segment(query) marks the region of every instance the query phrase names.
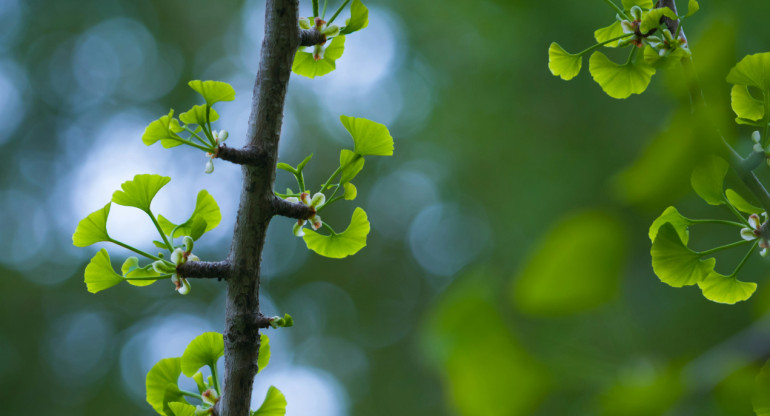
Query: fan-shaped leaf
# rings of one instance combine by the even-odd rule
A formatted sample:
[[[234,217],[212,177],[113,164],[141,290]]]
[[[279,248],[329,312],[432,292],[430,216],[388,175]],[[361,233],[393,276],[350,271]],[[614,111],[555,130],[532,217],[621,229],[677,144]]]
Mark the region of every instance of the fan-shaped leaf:
[[[360,208],[356,208],[353,214],[350,224],[346,230],[341,233],[328,236],[309,230],[306,233],[303,238],[308,248],[323,256],[333,258],[343,258],[356,253],[366,246],[366,238],[370,230],[370,225],[364,210]]]
[[[709,156],[696,166],[691,175],[691,184],[696,193],[710,205],[719,205],[724,204],[723,191],[723,185],[725,176],[730,165],[721,158],[714,156]]]
[[[347,20],[345,25],[340,32],[340,34],[345,35],[349,34],[367,27],[369,22],[368,19],[368,8],[359,0],[353,0],[350,9],[351,13],[351,17]]]
[[[202,367],[207,366],[215,367],[218,359],[224,355],[224,343],[222,334],[214,332],[207,332],[198,336],[189,343],[181,358],[181,370],[186,376],[191,377]]]
[[[765,211],[760,208],[755,206],[747,201],[738,193],[731,189],[727,189],[725,193],[726,197],[730,204],[740,211],[749,214],[760,214]]]
[[[691,220],[681,215],[675,207],[670,206],[653,222],[649,230],[649,237],[652,243],[654,242],[660,228],[662,226],[667,223],[671,224],[673,226],[682,242],[686,245],[689,240],[689,232],[688,227],[692,224]]]
[[[183,123],[188,124],[206,125],[206,109],[209,108],[209,121],[212,122],[218,120],[218,113],[212,108],[205,105],[196,105],[186,112],[180,114],[179,118]]]
[[[626,11],[630,10],[634,6],[638,6],[644,9],[649,9],[653,8],[653,0],[622,0],[623,7]]]
[[[660,19],[664,16],[668,17],[677,21],[678,17],[675,12],[671,9],[667,7],[662,7],[660,8],[656,8],[644,14],[641,21],[639,29],[640,33],[646,34],[652,30],[658,28],[660,24]]]
[[[73,244],[78,247],[85,247],[98,242],[109,241],[111,240],[106,228],[107,221],[112,203],[107,203],[103,208],[95,211],[79,222],[75,232],[72,237]]]
[[[266,334],[260,334],[260,349],[258,358],[257,362],[258,368],[258,373],[262,371],[269,363],[271,355],[271,350],[269,338]]]
[[[746,56],[735,66],[729,72],[727,78],[727,82],[734,84],[750,86],[756,87],[762,89],[766,94],[770,88],[770,52],[765,52]]]
[[[168,404],[169,409],[173,412],[173,416],[195,416],[196,407],[186,403],[178,402],[172,402]]]
[[[168,114],[150,123],[146,128],[141,139],[145,145],[151,145],[160,140],[161,144],[164,148],[169,148],[181,145],[180,138],[176,133],[178,133],[184,130],[180,125],[177,119],[173,118],[174,111],[170,110]]]
[[[154,408],[156,412],[162,415],[173,415],[173,411],[169,408],[169,402],[180,402],[185,403],[184,397],[180,391],[178,385],[178,380],[181,373],[180,358],[166,358],[159,361],[151,368],[146,377],[146,401]]]
[[[176,237],[188,235],[197,240],[203,234],[217,227],[221,220],[221,212],[214,198],[206,190],[202,190],[197,194],[196,206],[189,219],[181,224],[172,237]],[[161,215],[158,215],[158,221],[164,233],[171,236],[173,229],[178,226]]]
[[[353,152],[347,149],[342,149],[340,156],[340,166],[342,167],[340,183],[344,184],[352,180],[363,168],[365,159],[360,155]]]
[[[756,121],[761,120],[764,116],[765,111],[763,101],[754,98],[750,93],[746,85],[741,85],[735,84],[731,90],[731,106],[736,115],[740,118]]]
[[[594,32],[594,36],[597,42],[597,43],[601,43],[606,42],[612,39],[616,38],[625,34],[621,25],[620,21],[615,20],[612,24],[606,27],[598,29]],[[617,42],[612,42],[603,46],[614,48],[618,46]]]
[[[734,304],[737,302],[746,300],[750,298],[757,288],[757,284],[752,282],[745,282],[739,281],[735,276],[725,276],[713,271],[705,278],[697,284],[701,289],[704,296],[708,299],[717,303]]]
[[[324,51],[321,59],[317,61],[313,58],[313,53],[303,51],[301,47],[296,53],[292,67],[292,71],[297,74],[310,78],[326,75],[336,69],[336,65],[335,61],[341,57],[344,51],[345,36],[340,35],[334,38],[329,45]]]
[[[233,101],[235,98],[235,90],[230,84],[219,81],[208,81],[194,80],[187,83],[191,88],[203,96],[209,106],[222,101]]]
[[[172,178],[153,174],[141,174],[135,176],[133,180],[127,181],[120,185],[122,189],[113,193],[112,202],[119,205],[135,207],[149,213],[152,200],[159,190],[169,182]]]
[[[632,94],[640,94],[645,91],[649,84],[652,76],[656,70],[642,62],[638,62],[633,64],[629,63],[623,65],[619,65],[611,61],[602,53],[597,51],[593,53],[589,61],[589,69],[594,79],[611,98],[624,99],[628,97]]]
[[[565,80],[570,80],[579,74],[582,67],[582,55],[578,55],[570,54],[554,41],[549,48],[549,61],[548,65],[550,70],[554,76],[558,76]]]
[[[128,280],[132,278],[157,277],[161,275],[152,269],[144,270],[140,267],[138,258],[133,256],[126,259],[121,268],[123,276],[128,283],[135,286],[147,286],[156,282],[158,280]]]
[[[360,155],[365,156],[369,155],[376,156],[389,156],[393,155],[394,145],[393,139],[385,125],[362,118],[358,118],[341,115],[340,119],[343,125],[352,137],[355,143],[354,152]]]
[[[347,200],[355,200],[357,196],[357,188],[353,184],[348,182],[343,184],[344,192],[344,199]]]
[[[284,416],[286,412],[287,401],[285,397],[278,389],[273,386],[271,386],[268,391],[265,399],[259,409],[251,413],[252,416]]]
[[[662,282],[674,287],[679,287],[696,284],[704,279],[713,271],[715,264],[715,259],[711,258],[700,261],[701,255],[691,250],[683,244],[673,225],[667,222],[660,227],[651,248],[652,264],[655,273]]]
[[[688,11],[685,17],[689,17],[693,15],[698,11],[699,11],[699,4],[697,0],[689,0],[688,5]]]
[[[96,293],[114,286],[122,282],[124,278],[115,272],[112,266],[109,255],[106,249],[101,249],[91,260],[85,270],[84,276],[88,291],[92,293]]]

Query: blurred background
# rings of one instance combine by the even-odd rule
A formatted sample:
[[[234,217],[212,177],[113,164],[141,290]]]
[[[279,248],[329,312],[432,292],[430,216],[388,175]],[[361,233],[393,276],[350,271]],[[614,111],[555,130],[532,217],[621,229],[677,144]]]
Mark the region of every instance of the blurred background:
[[[266,315],[293,314],[297,326],[288,330],[270,331],[272,362],[256,379],[253,406],[256,410],[270,385],[283,390],[289,403],[287,415],[752,415],[751,398],[756,376],[770,353],[770,289],[766,261],[755,255],[740,276],[760,284],[752,299],[732,307],[709,302],[695,288],[675,289],[662,284],[651,271],[647,227],[667,206],[675,204],[688,217],[731,219],[724,207],[707,207],[689,188],[690,167],[707,148],[681,94],[678,71],[659,71],[646,94],[619,101],[606,97],[586,71],[568,84],[549,74],[547,48],[555,40],[571,52],[593,45],[592,31],[612,23],[615,14],[603,1],[369,1],[370,27],[351,36],[334,73],[314,80],[292,76],[279,159],[295,165],[313,151],[306,175],[311,186],[318,187],[337,163],[339,148],[353,145],[337,118],[342,114],[368,118],[388,125],[397,145],[394,158],[372,158],[357,180],[360,204],[373,222],[366,249],[350,259],[330,260],[313,255],[291,232],[291,221],[276,218],[271,224],[263,265],[262,308]],[[159,173],[174,178],[155,200],[153,209],[178,222],[189,216],[199,189],[207,189],[221,205],[223,223],[196,244],[196,253],[206,260],[221,260],[228,252],[240,186],[240,168],[219,161],[213,175],[204,175],[205,156],[191,149],[146,147],[139,140],[146,125],[173,108],[181,112],[200,100],[186,84],[191,79],[225,80],[237,89],[236,101],[218,104],[219,128],[230,130],[229,146],[242,145],[263,30],[264,1],[0,0],[0,111],[6,124],[0,130],[0,369],[3,414],[112,415],[154,414],[144,400],[144,375],[159,358],[178,356],[197,334],[223,330],[225,288],[216,282],[193,281],[190,296],[178,296],[167,281],[144,288],[122,285],[93,296],[85,290],[83,268],[99,247],[74,248],[70,238],[79,220],[105,204],[121,183],[140,173]],[[770,32],[763,30],[770,7],[766,1],[705,1],[686,29],[709,103],[725,120],[723,133],[748,147],[750,130],[730,124],[728,70],[745,54],[767,51]],[[108,226],[112,236],[148,250],[153,228],[140,213],[115,205]],[[707,227],[691,231],[704,243],[734,241],[738,235]],[[720,256],[717,270],[728,273],[743,253]],[[343,226],[356,204],[349,204],[329,218]],[[279,172],[276,190],[292,184],[288,174]],[[111,247],[116,268],[128,254]],[[302,0],[302,15],[310,15],[310,1]]]

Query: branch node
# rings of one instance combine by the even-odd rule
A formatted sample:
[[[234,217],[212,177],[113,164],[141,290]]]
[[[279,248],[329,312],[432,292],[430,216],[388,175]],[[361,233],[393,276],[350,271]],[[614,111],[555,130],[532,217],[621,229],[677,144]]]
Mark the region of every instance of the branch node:
[[[212,262],[196,261],[189,261],[177,266],[177,272],[180,277],[189,278],[215,278],[220,281],[229,277],[231,270],[231,264],[227,261]]]
[[[290,202],[276,196],[273,196],[273,209],[274,215],[278,215],[299,220],[307,220],[317,213],[314,207],[300,203],[296,203]]]
[[[325,35],[316,28],[310,29],[300,29],[299,34],[299,46],[313,46],[319,44],[324,44],[327,40]]]
[[[254,166],[259,166],[266,163],[267,155],[260,149],[251,146],[247,146],[241,149],[227,147],[224,143],[218,146],[215,157],[236,164]]]

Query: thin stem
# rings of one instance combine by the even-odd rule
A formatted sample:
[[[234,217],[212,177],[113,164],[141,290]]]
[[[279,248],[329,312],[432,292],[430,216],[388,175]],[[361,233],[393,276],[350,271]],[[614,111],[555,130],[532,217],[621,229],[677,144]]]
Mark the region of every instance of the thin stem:
[[[202,144],[206,145],[210,144],[202,139],[198,134],[187,126],[185,126],[185,130],[189,132],[192,136],[198,139]]]
[[[217,373],[216,365],[209,365],[210,370],[211,370],[213,382],[217,394],[221,396],[221,392],[219,383],[219,379]]]
[[[632,49],[627,61],[625,65],[629,65],[631,64],[634,57],[638,48],[634,47],[632,47]]]
[[[165,274],[157,276],[137,277],[125,277],[124,280],[133,281],[142,281],[157,280],[161,280],[170,278],[173,276],[170,274]]]
[[[700,223],[704,224],[707,223],[720,224],[729,225],[737,227],[744,228],[745,224],[737,222],[725,220],[713,219],[703,219],[695,220],[691,219],[690,221],[694,224],[698,224]]]
[[[701,256],[705,256],[713,254],[720,251],[735,247],[739,247],[740,246],[756,240],[741,240],[736,242],[725,245],[708,250],[701,252],[696,252]]]
[[[169,252],[173,253],[174,249],[172,245],[163,231],[157,220],[152,212],[148,210],[146,212],[151,219],[157,230],[163,239],[169,251]]]
[[[350,1],[351,0],[345,0],[345,1],[337,10],[327,23],[327,26],[332,24],[332,23],[344,8]]]
[[[202,401],[202,397],[200,394],[185,390],[179,389],[179,392],[185,396],[192,397],[198,399]]]
[[[731,204],[727,198],[723,195],[723,200],[731,211],[736,217],[740,219],[744,226],[750,226],[747,219]]]
[[[301,170],[295,175],[299,188],[300,194],[305,191],[305,187],[304,176]]]
[[[145,257],[149,258],[153,260],[162,260],[161,258],[152,255],[129,245],[113,239],[108,240],[108,241],[122,247],[134,252]]]
[[[625,18],[625,20],[631,20],[625,13],[625,12],[616,5],[613,1],[609,0],[605,0],[605,2],[613,8],[620,16]]]
[[[339,200],[344,198],[344,196],[339,196],[335,198],[330,198],[330,200],[328,201],[322,206],[318,208],[317,208],[316,212],[320,212],[326,207]]]
[[[204,126],[204,132],[206,132],[211,144],[214,148],[217,144],[216,140],[213,137],[213,132],[211,128],[210,116],[211,106],[207,104],[206,107],[206,126]],[[206,128],[208,128],[207,132]]]
[[[324,4],[323,6],[321,18],[324,19],[326,13],[328,0],[324,0]]]
[[[324,191],[330,187],[331,183],[335,178],[338,174],[340,174],[343,168],[342,165],[335,170],[323,186],[319,192],[323,193]]]
[[[314,17],[318,17],[319,15],[319,14],[318,10],[319,6],[318,0],[312,0],[313,14]]]
[[[193,142],[188,140],[186,140],[180,137],[170,137],[170,139],[178,141],[182,143],[196,148],[202,150],[206,152],[212,152],[215,150],[213,149],[204,147]]]
[[[731,277],[735,277],[745,264],[756,249],[758,245],[759,241],[759,239],[757,239],[741,261],[736,267],[730,276]]]
[[[581,56],[598,48],[607,44],[620,40],[624,38],[629,37],[635,35],[632,33],[628,33],[608,40],[603,42],[598,43],[576,54],[576,55]]]
[[[333,236],[338,234],[331,228],[333,227],[330,226],[326,223],[322,221],[322,223],[323,227],[327,229]]]
[[[285,199],[289,197],[300,197],[301,195],[300,193],[282,194],[278,192],[274,191],[273,194],[281,198]]]
[[[769,127],[770,129],[770,111],[767,110],[770,109],[770,95],[767,91],[763,91],[764,103],[765,113],[763,121],[764,129],[762,139],[763,147],[766,147],[770,141],[770,137],[768,136],[770,132]]]

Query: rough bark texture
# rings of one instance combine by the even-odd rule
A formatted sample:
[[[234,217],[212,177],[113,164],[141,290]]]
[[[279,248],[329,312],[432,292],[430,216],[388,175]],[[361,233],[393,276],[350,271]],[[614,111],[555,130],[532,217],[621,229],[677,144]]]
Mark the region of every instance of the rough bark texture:
[[[274,197],[273,203],[275,214],[300,220],[305,220],[313,216],[316,212],[315,208],[301,203],[293,203],[277,197]]]
[[[268,0],[266,4],[265,36],[262,44],[260,62],[253,95],[252,107],[247,134],[248,146],[260,152],[265,159],[256,165],[243,165],[243,186],[229,259],[232,269],[227,282],[226,317],[224,333],[225,349],[225,365],[223,395],[220,401],[219,414],[225,416],[248,416],[254,378],[257,372],[257,359],[259,351],[259,321],[254,318],[260,314],[258,297],[261,255],[269,222],[274,213],[274,202],[273,187],[284,104],[294,56],[300,41],[297,0]]]
[[[232,163],[243,165],[252,165],[254,166],[266,163],[266,156],[261,149],[253,148],[248,146],[241,149],[231,148],[223,144],[219,146],[217,153],[217,158],[228,161]]]
[[[177,267],[177,271],[180,276],[187,278],[206,278],[227,279],[230,273],[230,265],[227,261],[213,262],[199,262],[187,262]]]

